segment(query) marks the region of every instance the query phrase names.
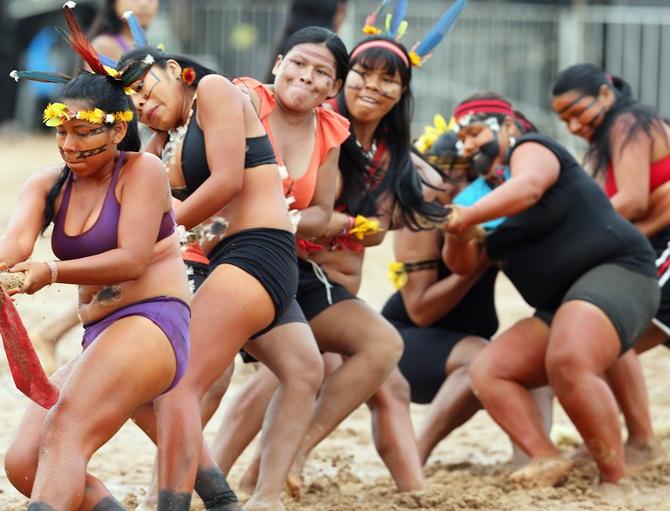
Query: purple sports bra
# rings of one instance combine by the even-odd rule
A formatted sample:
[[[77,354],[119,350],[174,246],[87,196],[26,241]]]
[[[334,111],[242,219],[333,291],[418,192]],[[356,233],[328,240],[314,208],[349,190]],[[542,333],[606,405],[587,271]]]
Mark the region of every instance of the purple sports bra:
[[[116,183],[125,159],[125,153],[121,152],[114,168],[112,178],[107,190],[101,210],[95,223],[82,234],[74,236],[67,235],[64,231],[64,225],[72,189],[72,173],[67,179],[61,205],[55,218],[51,244],[53,252],[59,259],[64,260],[76,259],[99,254],[117,248],[118,244],[118,228],[121,206],[115,196]],[[175,230],[174,214],[172,209],[163,215],[157,239],[157,242],[173,234]]]

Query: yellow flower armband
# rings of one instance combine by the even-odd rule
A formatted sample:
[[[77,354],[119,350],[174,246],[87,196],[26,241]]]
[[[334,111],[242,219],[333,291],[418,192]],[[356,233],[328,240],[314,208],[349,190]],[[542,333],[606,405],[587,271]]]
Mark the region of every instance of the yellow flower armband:
[[[366,236],[384,231],[380,226],[379,220],[375,219],[369,219],[361,215],[356,215],[354,225],[349,231],[348,234],[355,237],[359,240],[363,240]]]

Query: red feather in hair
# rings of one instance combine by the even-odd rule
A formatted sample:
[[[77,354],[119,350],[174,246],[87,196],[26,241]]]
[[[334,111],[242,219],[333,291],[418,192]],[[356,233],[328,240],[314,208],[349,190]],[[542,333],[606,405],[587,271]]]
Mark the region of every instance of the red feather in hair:
[[[66,4],[64,7],[64,15],[68,26],[69,32],[67,39],[70,44],[73,48],[90,67],[94,73],[108,76],[109,74],[102,65],[98,53],[87,38],[77,21],[71,8]]]

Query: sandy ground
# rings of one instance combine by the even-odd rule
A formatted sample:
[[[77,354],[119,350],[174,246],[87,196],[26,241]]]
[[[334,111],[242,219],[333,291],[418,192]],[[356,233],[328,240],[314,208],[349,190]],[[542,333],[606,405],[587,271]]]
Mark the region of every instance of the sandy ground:
[[[426,492],[405,494],[397,493],[371,442],[368,410],[362,406],[336,432],[316,449],[306,468],[306,493],[300,502],[286,500],[288,510],[331,510],[374,509],[378,511],[417,510],[565,510],[646,511],[670,509],[670,462],[664,461],[634,472],[620,494],[604,498],[594,491],[596,471],[590,463],[584,461],[562,487],[528,491],[514,488],[506,482],[506,466],[511,450],[507,438],[483,411],[439,445],[425,469],[429,484]],[[93,457],[89,466],[90,472],[102,479],[129,509],[135,508],[150,478],[153,447],[132,423],[127,425]],[[0,192],[0,226],[4,229],[22,182],[41,166],[60,160],[52,137],[23,137],[3,135],[0,141],[4,167]],[[666,449],[670,449],[670,405],[668,373],[670,352],[660,347],[641,357],[647,378],[655,427]],[[53,286],[33,297],[19,297],[16,304],[28,328],[62,310],[75,299],[75,289],[64,286]],[[27,401],[13,386],[4,357],[0,358],[0,459],[6,451]],[[386,266],[392,256],[388,239],[384,246],[371,250],[367,259],[362,297],[378,308],[393,290],[385,278]],[[497,298],[503,328],[530,311],[505,280],[499,278]],[[554,436],[568,453],[574,449],[579,437],[557,405]],[[0,476],[0,510],[24,510],[28,501],[13,489],[2,472]],[[59,362],[64,362],[78,353],[81,330],[75,328],[58,347]],[[237,482],[251,453],[250,448],[229,476],[233,484]],[[35,258],[42,259],[51,256],[47,240],[39,240]],[[244,368],[236,374],[230,397],[250,373]],[[426,407],[412,406],[415,425],[420,423]],[[218,424],[217,416],[205,433],[211,439]]]

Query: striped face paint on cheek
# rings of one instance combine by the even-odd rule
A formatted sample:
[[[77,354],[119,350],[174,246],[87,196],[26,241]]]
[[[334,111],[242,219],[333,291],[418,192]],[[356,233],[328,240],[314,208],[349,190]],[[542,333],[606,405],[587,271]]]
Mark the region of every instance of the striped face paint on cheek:
[[[108,145],[106,143],[105,145],[99,146],[95,148],[78,151],[76,152],[75,156],[77,160],[84,160],[93,156],[95,156],[104,152],[108,149]],[[67,160],[65,153],[60,147],[59,151],[63,159]]]

